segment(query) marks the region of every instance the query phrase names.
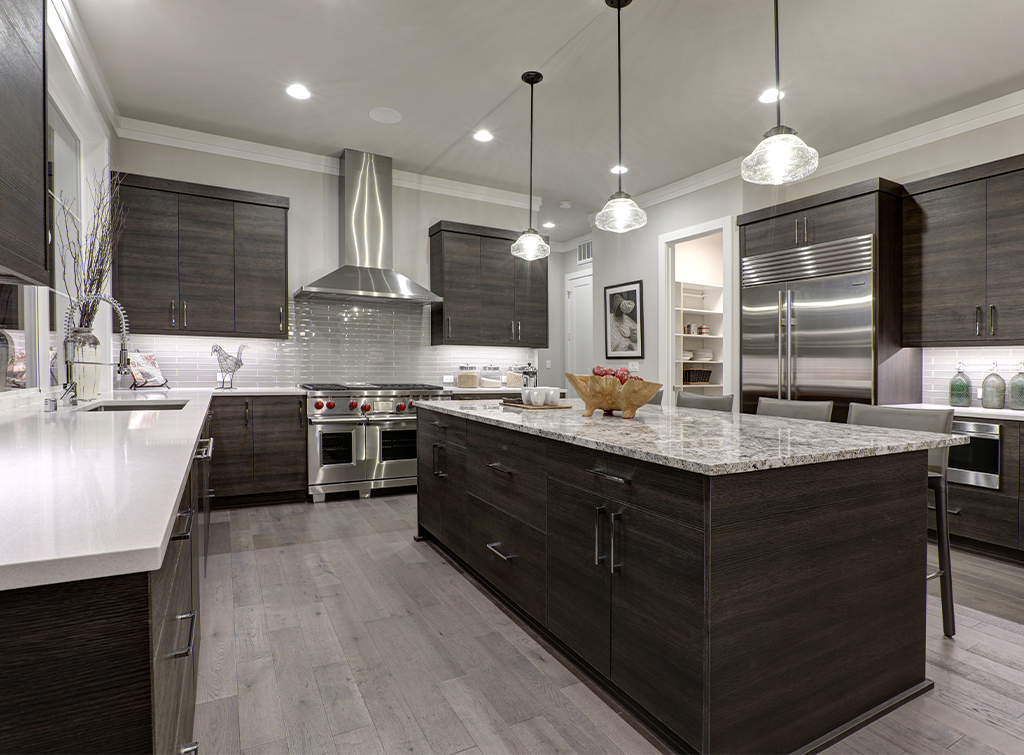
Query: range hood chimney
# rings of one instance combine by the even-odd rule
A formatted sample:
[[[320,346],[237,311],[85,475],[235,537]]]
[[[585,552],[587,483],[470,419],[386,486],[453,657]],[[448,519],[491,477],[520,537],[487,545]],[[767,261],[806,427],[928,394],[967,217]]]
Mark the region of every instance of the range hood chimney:
[[[442,302],[442,298],[393,269],[392,222],[392,158],[348,149],[343,152],[340,191],[341,222],[340,235],[342,267],[299,289],[295,294],[295,299],[321,299],[399,304],[423,305]]]

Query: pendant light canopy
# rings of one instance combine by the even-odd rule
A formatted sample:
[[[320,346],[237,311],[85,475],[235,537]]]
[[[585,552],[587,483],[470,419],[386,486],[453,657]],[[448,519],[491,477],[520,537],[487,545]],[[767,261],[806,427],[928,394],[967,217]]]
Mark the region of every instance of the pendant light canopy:
[[[550,247],[532,226],[533,174],[533,125],[534,103],[534,86],[543,80],[542,74],[535,71],[528,71],[521,76],[522,80],[530,86],[530,170],[528,208],[528,227],[511,247],[511,251],[514,256],[530,261],[548,257],[550,253]]]
[[[818,167],[818,152],[807,145],[797,136],[797,132],[781,123],[781,95],[776,98],[777,126],[764,133],[764,139],[741,164],[741,177],[750,183],[778,185],[797,181],[813,173]],[[776,92],[780,92],[778,0],[774,0],[775,56]]]
[[[619,233],[624,233],[644,226],[647,221],[647,215],[622,188],[622,173],[621,169],[618,173],[618,191],[612,195],[604,207],[596,216],[596,225],[599,229]],[[605,0],[606,4],[617,11],[617,59],[618,81],[618,166],[622,166],[622,77],[621,54],[621,9],[629,5],[633,0]]]

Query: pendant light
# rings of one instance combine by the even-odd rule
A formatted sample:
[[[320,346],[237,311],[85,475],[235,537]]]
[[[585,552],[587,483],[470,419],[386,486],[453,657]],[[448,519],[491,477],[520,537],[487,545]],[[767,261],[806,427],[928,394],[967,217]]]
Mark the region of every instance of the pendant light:
[[[528,71],[521,76],[522,80],[530,86],[530,170],[528,208],[528,227],[511,247],[511,251],[514,256],[530,261],[548,257],[550,253],[550,247],[532,226],[533,172],[533,125],[534,103],[534,86],[543,80],[542,73],[534,71]]]
[[[777,126],[764,133],[764,138],[749,156],[741,162],[741,177],[750,183],[778,185],[797,181],[813,173],[818,167],[818,152],[809,147],[797,136],[797,131],[781,124],[781,92],[779,66],[779,41],[778,0],[774,0],[775,54]]]
[[[629,5],[633,0],[605,0],[606,4],[617,11],[617,52],[618,74],[618,172],[618,191],[612,195],[604,207],[596,216],[596,225],[599,229],[619,233],[624,233],[642,227],[647,223],[647,215],[622,188],[622,111],[621,25],[621,9]]]

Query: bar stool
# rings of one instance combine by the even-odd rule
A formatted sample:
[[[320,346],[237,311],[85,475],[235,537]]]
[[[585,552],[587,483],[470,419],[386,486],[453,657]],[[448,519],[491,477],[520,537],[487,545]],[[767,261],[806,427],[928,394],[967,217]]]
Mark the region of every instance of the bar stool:
[[[677,391],[676,396],[676,406],[679,407],[710,410],[714,411],[731,412],[733,404],[734,394],[729,394],[718,396],[709,396],[690,393],[683,391]]]
[[[756,414],[764,416],[770,416],[822,421],[827,422],[831,420],[833,405],[833,401],[803,401],[767,398],[763,396],[758,399]]]
[[[926,576],[928,580],[939,578],[943,631],[946,636],[953,637],[955,633],[954,609],[952,589],[947,514],[947,494],[946,475],[948,455],[948,447],[928,450],[928,486],[935,496],[936,532],[939,570]],[[873,406],[851,403],[847,424],[864,425],[950,434],[953,418],[953,410],[913,409]]]

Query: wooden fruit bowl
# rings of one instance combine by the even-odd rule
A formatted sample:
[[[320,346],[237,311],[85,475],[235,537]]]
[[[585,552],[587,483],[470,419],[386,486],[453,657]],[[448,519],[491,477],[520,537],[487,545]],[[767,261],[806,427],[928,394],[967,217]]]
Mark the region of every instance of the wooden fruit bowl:
[[[596,409],[609,412],[618,410],[622,412],[622,418],[633,418],[638,408],[649,402],[662,387],[662,384],[628,379],[623,385],[616,377],[564,374],[586,405],[583,416],[590,417]]]

